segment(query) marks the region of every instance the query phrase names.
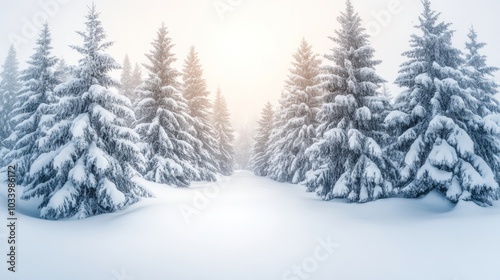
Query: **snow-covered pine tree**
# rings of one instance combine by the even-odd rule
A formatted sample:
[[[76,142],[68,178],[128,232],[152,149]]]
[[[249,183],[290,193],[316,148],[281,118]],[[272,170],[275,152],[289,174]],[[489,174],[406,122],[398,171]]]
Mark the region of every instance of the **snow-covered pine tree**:
[[[305,152],[313,143],[316,137],[317,117],[321,104],[321,91],[318,86],[321,82],[319,78],[321,60],[313,53],[310,45],[303,39],[300,46],[294,56],[293,67],[290,71],[286,84],[285,89],[280,100],[280,107],[276,113],[276,124],[270,137],[270,145],[267,152],[267,156],[269,156],[269,164],[267,173],[270,178],[282,182],[298,183],[304,180],[306,172],[311,169],[311,163]]]
[[[55,76],[58,81],[58,83],[64,83],[68,81],[71,77],[70,78],[71,70],[70,66],[68,66],[66,62],[63,58],[59,58],[58,61],[57,65],[55,66],[55,70],[54,72]]]
[[[452,46],[453,31],[449,30],[450,24],[438,21],[440,14],[431,9],[430,0],[423,0],[424,11],[419,18],[419,24],[415,27],[421,32],[411,36],[411,49],[403,54],[409,59],[402,64],[396,82],[400,86],[406,89],[396,98],[394,111],[386,118],[385,123],[398,136],[394,144],[388,149],[397,151],[395,159],[401,166],[401,189],[403,194],[409,197],[418,197],[436,189],[454,203],[460,200],[471,200],[481,205],[490,204],[498,188],[492,169],[478,151],[478,147],[483,145],[494,146],[498,143],[499,132],[487,128],[477,109],[478,100],[460,85],[466,80],[460,69],[463,62],[460,51]]]
[[[253,137],[255,129],[248,124],[244,124],[237,129],[235,133],[234,150],[235,148],[234,161],[235,169],[244,170],[251,170],[250,165],[250,160],[252,153],[252,149],[254,141]]]
[[[274,119],[274,110],[272,104],[269,102],[267,102],[262,111],[260,121],[259,119],[258,124],[257,133],[255,137],[255,143],[252,150],[251,164],[251,168],[256,175],[261,176],[267,176],[269,167],[269,154],[265,152],[268,150],[270,144],[269,140],[272,132]]]
[[[469,79],[467,81],[467,85],[472,94],[479,102],[479,112],[482,117],[484,117],[493,113],[500,113],[500,102],[494,97],[498,92],[498,85],[492,78],[494,77],[494,73],[500,69],[496,67],[488,66],[486,62],[487,58],[478,52],[487,44],[480,42],[478,42],[477,33],[474,28],[471,28],[468,35],[469,41],[466,42],[466,58],[463,71]]]
[[[196,138],[196,132],[192,125],[194,120],[188,113],[188,106],[186,101],[179,90],[180,86],[177,80],[180,73],[170,65],[176,60],[172,51],[173,44],[168,36],[168,30],[163,23],[158,31],[156,39],[152,43],[153,49],[147,56],[151,64],[144,65],[150,75],[136,91],[138,97],[136,130],[140,135],[144,145],[144,152],[148,161],[145,178],[154,182],[174,185],[181,187],[187,187],[191,181],[200,179],[200,175],[196,163],[195,147],[201,142]]]
[[[197,139],[201,141],[194,143],[195,154],[197,157],[197,168],[201,174],[199,179],[207,181],[214,181],[219,170],[217,159],[217,142],[214,136],[214,129],[211,123],[211,111],[212,105],[208,97],[209,93],[206,87],[206,83],[202,76],[203,72],[198,56],[193,45],[187,57],[184,62],[182,77],[183,81],[183,95],[187,102],[188,106],[188,112],[193,119],[193,126],[195,130]]]
[[[19,91],[17,101],[14,105],[11,122],[13,126],[13,131],[10,137],[6,140],[13,149],[6,156],[6,162],[9,164],[16,164],[16,172],[21,175],[16,179],[19,184],[23,184],[32,163],[40,154],[34,142],[41,137],[43,129],[40,126],[41,119],[50,117],[47,113],[48,106],[56,101],[53,93],[54,87],[59,83],[55,76],[53,68],[57,64],[57,59],[51,55],[51,36],[49,28],[47,24],[45,24],[37,41],[37,46],[35,52],[27,63],[27,69],[21,72],[20,79],[23,85]]]
[[[334,64],[325,67],[324,81],[324,87],[327,92],[324,96],[324,103],[319,114],[320,125],[317,130],[318,141],[308,150],[309,156],[314,162],[312,170],[307,174],[306,185],[309,191],[315,191],[322,199],[344,198],[354,202],[364,202],[374,200],[392,194],[392,185],[391,180],[395,173],[390,162],[382,153],[382,145],[388,138],[381,124],[389,107],[389,101],[377,92],[384,80],[378,76],[374,68],[380,61],[374,59],[374,49],[370,46],[368,36],[362,27],[360,18],[349,0],[346,3],[346,11],[338,18],[341,28],[336,31],[336,37],[330,38],[338,45],[333,48],[333,54],[325,57]]]
[[[385,82],[382,86],[381,91],[382,92],[380,92],[382,96],[386,97],[389,101],[392,101],[393,97],[390,90]]]
[[[215,130],[215,137],[218,143],[218,153],[217,157],[221,174],[227,176],[231,175],[234,170],[234,156],[235,152],[233,144],[234,140],[234,132],[231,125],[230,116],[225,99],[221,92],[220,88],[218,88],[214,104],[213,115],[213,126]]]
[[[16,57],[16,52],[13,46],[11,46],[2,68],[2,72],[0,74],[1,81],[0,82],[0,142],[9,137],[12,132],[12,129],[10,123],[12,109],[17,97],[17,93],[21,87],[19,79],[19,70],[18,61]]]
[[[131,78],[131,88],[137,89],[136,88],[143,83],[142,74],[142,72],[139,64],[137,63],[136,63],[133,70]],[[138,98],[136,95],[134,101]],[[136,102],[132,103],[135,104],[135,103]]]
[[[462,69],[468,79],[466,79],[469,92],[478,100],[478,112],[484,119],[487,123],[485,128],[490,130],[494,127],[500,130],[500,101],[494,97],[498,92],[498,84],[493,80],[494,74],[499,68],[486,65],[487,57],[478,52],[487,45],[486,43],[478,42],[477,33],[472,27],[468,35],[469,40],[466,43],[466,55],[465,63]],[[486,142],[482,141],[484,132],[482,127],[471,135],[475,143],[479,143],[476,146],[477,153],[486,161],[496,175],[496,181],[500,185],[500,138],[490,139]],[[472,126],[471,129],[479,128],[476,126]]]
[[[123,60],[121,79],[120,78],[121,85],[119,93],[125,96],[133,103],[134,103],[134,92],[135,88],[132,83],[132,68],[130,60],[128,55],[125,55],[124,62]]]
[[[75,69],[71,80],[55,88],[55,93],[59,98],[58,102],[52,105],[50,109],[52,116],[41,120],[40,125],[50,127],[35,143],[41,155],[32,163],[22,198],[27,199],[35,197],[42,197],[40,216],[47,219],[76,218],[83,218],[104,213],[114,212],[136,202],[141,197],[149,196],[148,192],[130,179],[143,167],[144,159],[136,144],[140,137],[130,128],[125,125],[134,120],[134,115],[129,100],[109,89],[119,84],[111,78],[108,73],[119,68],[118,63],[104,51],[113,44],[105,41],[106,36],[94,4],[86,17],[86,31],[78,33],[83,37],[83,46],[71,46],[83,56]]]

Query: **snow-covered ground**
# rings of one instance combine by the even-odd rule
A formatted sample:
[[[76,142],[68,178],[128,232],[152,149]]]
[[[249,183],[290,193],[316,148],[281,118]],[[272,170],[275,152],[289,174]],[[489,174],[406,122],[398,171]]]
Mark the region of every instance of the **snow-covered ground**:
[[[144,200],[119,213],[98,216],[82,220],[52,221],[38,219],[32,203],[18,201],[18,270],[15,274],[8,272],[5,260],[0,266],[0,279],[129,280],[269,280],[336,279],[475,280],[500,279],[500,203],[488,208],[481,208],[471,203],[461,203],[455,207],[433,193],[419,200],[392,199],[363,204],[349,204],[338,201],[321,201],[300,186],[276,183],[268,179],[257,177],[246,171],[240,171],[216,184],[195,184],[191,189],[177,189],[140,180],[142,184],[156,194],[156,198]],[[2,185],[0,205],[0,251],[6,260],[6,185]]]

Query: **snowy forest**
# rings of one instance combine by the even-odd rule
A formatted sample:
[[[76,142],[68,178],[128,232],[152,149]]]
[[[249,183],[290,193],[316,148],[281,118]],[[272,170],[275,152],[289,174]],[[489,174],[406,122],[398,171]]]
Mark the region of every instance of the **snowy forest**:
[[[106,52],[111,45],[106,36],[106,22],[101,22],[98,6],[90,6],[80,32],[81,42],[70,45],[80,58],[77,65],[69,65],[52,50],[51,26],[45,24],[25,69],[20,69],[15,48],[11,46],[1,70],[0,155],[3,172],[10,166],[16,165],[18,184],[23,186],[22,200],[39,200],[40,217],[46,219],[80,219],[121,210],[143,199],[156,196],[133,178],[186,189],[194,182],[215,182],[239,169],[248,168],[256,174],[279,182],[303,185],[304,191],[316,193],[318,199],[362,203],[389,198],[418,198],[435,191],[451,202],[468,201],[487,208],[500,198],[500,103],[496,96],[499,87],[492,79],[497,67],[489,65],[487,57],[482,54],[483,38],[472,27],[463,46],[453,46],[454,32],[451,23],[441,21],[441,14],[433,9],[429,0],[422,0],[422,10],[415,25],[415,33],[409,36],[408,50],[402,54],[406,60],[399,68],[397,81],[387,81],[377,73],[378,60],[362,21],[351,1],[347,0],[344,10],[337,12],[340,28],[331,33],[331,53],[318,55],[304,36],[291,60],[291,68],[278,103],[268,102],[262,110],[256,129],[237,140],[224,94],[220,88],[211,99],[196,46],[191,47],[181,69],[172,67],[177,58],[172,48],[176,39],[170,37],[168,27],[164,24],[159,27],[142,66],[125,57],[122,64]],[[393,82],[403,90],[389,94],[385,84]],[[114,79],[109,73],[121,70],[121,80]]]
[[[263,110],[252,158],[252,168],[256,174],[269,177],[280,182],[301,183],[324,200],[343,199],[352,202],[366,202],[389,197],[401,197],[416,198],[435,190],[452,202],[471,201],[482,206],[488,206],[499,197],[500,169],[500,103],[495,97],[498,86],[491,78],[498,68],[487,65],[487,58],[480,53],[485,44],[479,40],[475,30],[471,27],[464,51],[454,47],[451,42],[453,34],[449,23],[440,21],[440,13],[433,10],[429,1],[423,1],[423,11],[416,26],[417,32],[411,36],[409,50],[403,54],[407,59],[400,67],[396,84],[404,89],[392,101],[384,90],[385,80],[377,74],[375,66],[379,64],[358,15],[349,0],[347,6],[338,19],[342,27],[331,38],[334,44],[331,54],[327,54],[323,66],[306,41],[302,42],[294,57],[289,78],[277,107],[267,104]]]

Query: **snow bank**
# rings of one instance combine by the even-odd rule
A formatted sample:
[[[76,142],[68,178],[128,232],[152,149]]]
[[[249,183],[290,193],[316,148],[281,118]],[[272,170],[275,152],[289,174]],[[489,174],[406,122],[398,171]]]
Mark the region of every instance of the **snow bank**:
[[[111,280],[139,279],[158,280],[168,279],[183,280],[226,280],[287,279],[284,275],[295,267],[300,268],[308,280],[354,279],[413,280],[458,280],[497,279],[500,247],[500,203],[488,208],[477,207],[474,203],[459,203],[456,207],[435,191],[420,199],[386,199],[364,204],[351,204],[340,201],[321,201],[314,194],[305,192],[301,186],[277,183],[244,171],[223,179],[216,183],[198,183],[191,189],[181,189],[137,179],[134,180],[156,194],[157,199],[144,199],[122,211],[81,220],[47,221],[19,214],[19,269],[14,278],[7,272],[5,262],[0,268],[0,279],[30,280],[34,279]],[[6,217],[5,184],[0,184],[0,217]],[[196,209],[188,226],[180,210],[182,205]],[[0,252],[6,252],[6,226],[0,228]],[[64,188],[57,200],[67,197],[73,191]],[[317,247],[330,242],[339,245],[326,250]],[[317,251],[322,260],[318,261],[314,256]],[[297,279],[301,279],[297,274],[289,274]]]

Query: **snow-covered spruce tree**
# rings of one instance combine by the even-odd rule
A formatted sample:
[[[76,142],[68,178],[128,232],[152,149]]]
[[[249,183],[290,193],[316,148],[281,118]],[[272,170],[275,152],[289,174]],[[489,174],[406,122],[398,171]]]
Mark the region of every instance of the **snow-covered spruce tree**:
[[[132,68],[128,55],[125,55],[125,57],[123,63],[122,69],[121,80],[120,78],[121,85],[119,93],[125,96],[133,103],[134,103],[134,96],[133,94],[135,89],[132,83]]]
[[[307,174],[306,185],[309,191],[315,191],[322,199],[344,198],[354,202],[365,202],[388,196],[392,193],[392,180],[395,175],[393,167],[389,160],[384,157],[381,146],[388,138],[381,124],[389,107],[389,101],[377,92],[384,80],[376,74],[374,67],[381,62],[374,60],[374,49],[369,45],[368,36],[362,27],[360,18],[348,0],[346,11],[338,18],[341,28],[336,31],[336,37],[330,38],[338,45],[333,48],[333,54],[325,57],[334,64],[325,67],[324,81],[324,87],[327,92],[324,96],[324,103],[319,114],[320,125],[317,130],[318,141],[308,150],[309,157],[314,161],[312,170]]]
[[[498,92],[498,84],[493,80],[494,74],[492,74],[500,69],[496,67],[488,66],[486,62],[487,58],[478,52],[487,44],[478,41],[476,31],[472,27],[468,35],[469,40],[466,44],[466,58],[465,63],[462,69],[466,76],[468,77],[467,84],[471,93],[479,102],[479,114],[484,117],[493,113],[500,113],[500,102],[494,97]]]
[[[214,129],[211,123],[211,113],[212,105],[208,97],[209,93],[207,90],[205,81],[202,77],[203,73],[197,53],[194,47],[191,47],[188,55],[184,62],[182,77],[183,83],[183,95],[187,102],[188,106],[188,112],[193,119],[193,126],[195,130],[197,138],[200,142],[194,142],[195,155],[197,156],[197,168],[201,174],[199,179],[209,181],[214,181],[219,170],[217,159],[217,142],[214,136]]]
[[[36,142],[36,147],[40,152],[40,156],[32,163],[22,198],[27,199],[35,197],[42,197],[40,216],[47,219],[76,218],[83,218],[104,213],[114,212],[138,201],[139,197],[149,196],[148,192],[130,180],[144,164],[144,159],[136,145],[139,140],[138,135],[125,125],[134,118],[129,100],[108,88],[118,85],[107,73],[120,67],[115,60],[104,52],[112,43],[104,41],[106,37],[95,6],[91,6],[86,17],[86,32],[78,32],[83,38],[83,46],[71,46],[83,56],[75,69],[71,80],[55,88],[55,93],[59,98],[58,102],[50,106],[51,117],[42,119],[39,125],[51,127]]]
[[[280,100],[280,106],[276,113],[276,125],[272,132],[270,144],[267,153],[269,157],[269,164],[267,174],[270,178],[282,182],[298,183],[304,180],[306,172],[311,169],[311,164],[308,157],[305,152],[313,143],[316,137],[317,117],[321,104],[321,91],[318,86],[321,82],[319,78],[320,70],[319,66],[321,62],[317,55],[313,53],[309,44],[303,39],[299,48],[294,55],[293,67],[290,72],[284,91]]]
[[[253,136],[254,134],[255,128],[248,124],[244,124],[239,127],[235,132],[235,138],[234,145],[235,153],[233,158],[234,162],[235,169],[244,170],[251,170],[250,165],[250,161],[252,153],[252,149],[254,142]]]
[[[1,81],[0,84],[0,141],[4,141],[11,134],[12,130],[10,123],[12,109],[17,97],[17,93],[21,86],[19,79],[19,69],[18,62],[16,56],[16,52],[13,46],[11,46],[5,61],[2,67],[2,71],[0,74]]]
[[[144,65],[150,75],[136,91],[138,97],[136,130],[140,135],[144,145],[144,153],[148,161],[145,178],[154,182],[174,185],[181,187],[187,187],[191,181],[200,179],[200,173],[197,169],[197,157],[194,147],[198,146],[200,141],[196,137],[196,132],[192,126],[193,118],[189,115],[187,102],[179,91],[180,85],[177,80],[180,73],[170,65],[176,60],[172,51],[173,44],[168,36],[167,29],[163,23],[157,34],[157,38],[152,43],[153,49],[147,56],[151,64]]]
[[[217,91],[216,98],[214,103],[213,116],[213,126],[215,130],[215,137],[218,143],[218,153],[217,158],[221,174],[228,176],[232,174],[234,170],[234,156],[235,152],[233,144],[234,140],[234,132],[231,125],[230,116],[225,99],[221,92],[220,87]]]
[[[401,179],[400,186],[402,193],[408,197],[418,197],[436,189],[454,203],[460,200],[471,200],[481,205],[490,204],[498,188],[492,169],[478,151],[478,147],[482,145],[495,146],[494,142],[498,143],[499,132],[487,128],[477,109],[478,100],[460,85],[466,79],[459,68],[463,62],[460,51],[453,47],[451,41],[454,32],[449,29],[450,24],[439,21],[439,13],[431,9],[430,1],[423,0],[424,11],[419,18],[419,24],[415,27],[422,33],[411,35],[411,49],[403,54],[409,59],[402,64],[396,82],[400,86],[406,88],[395,100],[395,110],[385,120],[390,130],[396,132],[397,139],[390,149],[398,152],[393,154],[401,166]]]
[[[388,99],[390,101],[394,100],[393,99],[393,97],[389,88],[388,88],[386,83],[384,83],[381,88],[380,94],[384,97]]]
[[[59,58],[57,63],[55,67],[54,73],[58,83],[64,83],[68,81],[71,77],[70,78],[71,70],[70,66],[68,66],[66,62],[63,58]]]
[[[45,24],[37,41],[37,46],[35,52],[27,63],[27,69],[21,72],[20,79],[23,85],[21,89],[18,93],[17,101],[14,105],[11,122],[13,126],[13,131],[10,137],[5,141],[10,142],[9,146],[12,146],[12,150],[6,155],[6,162],[10,164],[16,164],[16,172],[21,175],[16,179],[19,184],[23,184],[26,174],[29,170],[32,163],[40,154],[34,142],[42,136],[43,129],[40,125],[40,122],[43,117],[47,118],[47,107],[56,101],[53,91],[58,82],[53,70],[53,67],[57,64],[57,59],[51,55],[51,37],[48,25]]]
[[[269,102],[267,102],[261,113],[261,117],[258,123],[257,133],[255,137],[255,143],[252,150],[251,164],[251,168],[254,173],[259,176],[267,176],[269,167],[269,154],[265,152],[268,150],[270,144],[269,141],[273,127],[274,117],[274,110],[272,104]]]
[[[492,139],[487,136],[487,141],[483,141],[484,134],[490,134],[483,129],[492,130],[493,128],[500,129],[500,102],[495,98],[495,94],[498,94],[498,85],[493,79],[494,73],[500,69],[496,67],[488,66],[486,62],[487,58],[478,52],[487,44],[478,41],[476,31],[472,27],[468,35],[469,40],[466,44],[466,58],[465,63],[462,69],[466,77],[468,91],[478,100],[477,104],[478,114],[484,118],[485,126],[470,126],[475,131],[471,135],[474,142],[477,143],[476,148],[477,154],[484,159],[492,169],[496,177],[497,184],[500,184],[500,138]]]
[[[136,63],[133,70],[131,77],[131,88],[135,89],[140,85],[143,83],[141,69],[138,63]],[[137,96],[134,96],[134,102],[137,98]],[[135,103],[136,102],[132,103],[135,104]]]

